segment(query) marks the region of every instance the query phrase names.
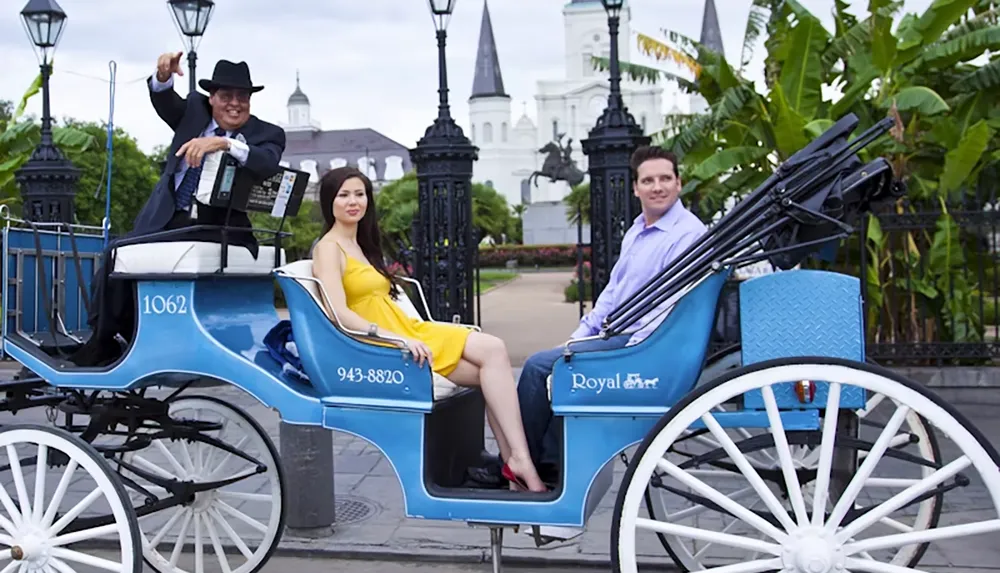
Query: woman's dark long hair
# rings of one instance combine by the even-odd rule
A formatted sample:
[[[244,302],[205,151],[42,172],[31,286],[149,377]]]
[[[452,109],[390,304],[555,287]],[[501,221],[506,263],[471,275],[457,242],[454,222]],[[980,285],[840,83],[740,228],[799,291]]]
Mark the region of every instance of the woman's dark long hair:
[[[353,167],[346,166],[333,169],[324,174],[320,182],[319,199],[324,222],[323,235],[329,232],[336,223],[333,212],[333,202],[344,183],[350,179],[356,178],[363,182],[367,199],[367,206],[364,214],[358,224],[357,241],[363,253],[373,267],[390,282],[390,293],[395,297],[399,292],[399,283],[388,271],[381,245],[379,228],[372,182],[363,172]]]

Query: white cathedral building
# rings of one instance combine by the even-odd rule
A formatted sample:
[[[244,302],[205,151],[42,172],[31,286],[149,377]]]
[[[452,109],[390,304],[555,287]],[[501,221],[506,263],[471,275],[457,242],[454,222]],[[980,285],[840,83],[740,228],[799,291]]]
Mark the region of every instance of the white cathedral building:
[[[572,156],[581,171],[587,171],[587,158],[582,152],[580,141],[586,138],[607,105],[609,91],[608,74],[593,70],[591,56],[610,56],[610,40],[607,15],[599,0],[570,0],[563,8],[565,48],[565,76],[561,79],[538,81],[535,98],[537,125],[523,112],[516,120],[512,112],[512,98],[506,93],[487,1],[484,5],[472,92],[469,101],[468,136],[479,149],[479,159],[474,165],[473,181],[490,183],[511,205],[561,201],[570,190],[566,182],[550,183],[546,177],[539,178],[537,187],[524,183],[531,173],[541,168],[545,155],[538,150],[563,135],[560,146],[572,138]],[[640,84],[623,78],[621,85],[626,106],[647,135],[663,129],[662,88],[654,84]],[[630,60],[630,9],[627,1],[621,12],[618,42],[620,60]]]

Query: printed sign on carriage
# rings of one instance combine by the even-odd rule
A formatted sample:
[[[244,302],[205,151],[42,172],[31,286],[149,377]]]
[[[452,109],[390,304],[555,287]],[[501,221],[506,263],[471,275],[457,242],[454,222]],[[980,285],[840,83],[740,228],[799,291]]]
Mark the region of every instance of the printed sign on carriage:
[[[616,373],[614,377],[589,377],[582,373],[576,372],[572,374],[572,381],[571,390],[595,390],[597,395],[606,390],[635,390],[656,389],[659,378],[644,379],[639,373],[628,373],[623,381],[621,373]]]

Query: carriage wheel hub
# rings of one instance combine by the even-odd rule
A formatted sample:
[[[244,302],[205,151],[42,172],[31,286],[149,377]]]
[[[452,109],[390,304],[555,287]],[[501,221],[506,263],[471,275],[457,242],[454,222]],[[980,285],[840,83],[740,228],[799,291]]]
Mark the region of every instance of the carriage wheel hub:
[[[798,573],[835,573],[844,570],[843,554],[830,536],[821,528],[805,528],[791,534],[784,548],[782,555],[783,564],[786,571],[794,571]]]
[[[199,492],[195,494],[195,498],[192,507],[195,511],[201,512],[207,510],[214,502],[217,496],[216,492],[209,490],[210,491]]]
[[[39,565],[43,565],[47,562],[48,556],[47,546],[38,536],[28,534],[22,537],[10,550],[11,559],[18,561],[25,561],[32,564]]]

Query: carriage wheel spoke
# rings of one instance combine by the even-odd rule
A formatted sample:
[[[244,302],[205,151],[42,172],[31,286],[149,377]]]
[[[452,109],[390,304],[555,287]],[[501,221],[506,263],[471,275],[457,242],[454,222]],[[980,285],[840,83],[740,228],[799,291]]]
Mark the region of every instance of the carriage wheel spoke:
[[[95,501],[101,496],[102,492],[99,486],[93,490],[82,500],[78,503],[58,521],[47,530],[47,535],[53,536],[64,528],[77,517]]]
[[[845,544],[843,548],[845,555],[850,555],[863,551],[870,551],[904,546],[912,544],[936,541],[962,536],[976,535],[1000,531],[1000,519],[963,524],[889,535],[872,538]]]
[[[216,508],[209,508],[208,512],[221,526],[240,551],[248,560],[253,557],[253,553],[237,533]]]
[[[20,513],[21,517],[27,517],[33,514],[31,505],[29,501],[19,457],[13,444],[8,444],[6,447],[10,469],[14,482],[19,501]]]
[[[203,466],[204,473],[212,474],[214,470],[210,470],[216,454],[221,449],[217,447],[211,447],[207,448],[207,452]],[[215,438],[220,442],[225,443],[223,437],[226,433],[230,421],[228,418],[224,418],[222,427],[219,431],[219,435]]]
[[[808,518],[797,475],[791,456],[777,404],[771,386],[765,385],[761,389],[764,400],[771,431],[774,438],[775,446],[785,480],[791,504],[798,524],[803,525],[808,524]]]
[[[182,460],[187,467],[189,468],[188,473],[194,473],[198,471],[198,469],[193,458],[188,444],[188,440],[182,439],[178,440],[180,448],[179,448],[182,455]]]
[[[67,560],[102,569],[119,573],[122,569],[123,564],[114,562],[109,560],[93,556],[62,547],[55,547],[51,549],[51,555],[62,560]]]
[[[149,545],[154,548],[157,547],[176,522],[185,512],[185,508],[182,506],[177,506],[173,514],[166,523],[162,526],[153,539],[149,541]]]
[[[104,535],[116,533],[120,529],[120,525],[116,523],[112,523],[103,526],[71,532],[65,535],[54,537],[48,542],[53,546],[60,546],[69,544],[84,540],[92,539]]]
[[[38,449],[35,468],[35,484],[34,488],[33,515],[34,520],[39,520],[43,514],[44,497],[47,462],[47,457],[48,447],[44,444],[39,444]]]
[[[232,451],[226,451],[224,456],[217,466],[209,472],[206,478],[208,480],[212,479],[223,470],[233,456]],[[249,435],[245,435],[237,444],[232,447],[235,450],[240,450],[249,438]]]
[[[923,479],[919,482],[896,494],[888,500],[880,504],[856,519],[838,532],[836,538],[840,544],[856,535],[879,520],[886,517],[922,494],[928,492],[972,463],[968,456],[962,456]]]
[[[705,496],[763,533],[780,542],[785,541],[786,535],[761,517],[755,514],[715,489],[694,477],[667,460],[661,458],[657,462],[657,466],[680,482]]]
[[[821,526],[825,514],[832,467],[836,429],[838,419],[841,387],[838,383],[830,384],[818,457],[818,464],[813,492],[812,525]]]
[[[899,531],[904,532],[909,532],[914,531],[914,528],[899,521],[888,517],[884,517],[878,521],[887,525]]]
[[[867,457],[858,469],[835,506],[825,527],[831,532],[836,531],[847,512],[852,508],[859,493],[887,448],[889,440],[894,437],[909,411],[908,406],[899,406],[876,441],[871,450],[871,455]]]
[[[747,479],[752,487],[775,516],[788,531],[794,529],[795,525],[784,508],[759,475],[721,426],[709,412],[701,417],[713,435],[720,441],[723,448]],[[770,526],[769,530],[761,530],[766,534],[770,535],[778,540],[783,539],[784,534],[774,535],[776,528]]]
[[[767,571],[780,570],[783,565],[780,558],[771,558],[769,559],[755,560],[716,567],[706,568],[700,573],[760,573]]]
[[[237,510],[228,504],[220,500],[216,500],[217,505],[238,519],[250,526],[265,534],[267,533],[267,526],[259,522]]]
[[[204,572],[204,548],[202,542],[202,520],[200,514],[194,514],[195,527],[194,540],[195,562],[195,568],[198,573]]]
[[[677,521],[703,513],[709,510],[708,506],[702,504],[698,504],[676,512],[671,514],[666,514],[666,520],[672,522]],[[728,496],[734,501],[744,498],[755,492],[752,487],[741,489]]]
[[[204,523],[210,537],[214,550],[219,561],[220,566],[225,573],[231,573],[231,569],[220,542],[217,533],[210,517],[204,516]]]
[[[10,522],[5,519],[4,520],[3,526],[9,533],[14,534],[16,529],[19,528],[22,522],[22,517],[20,511],[17,509],[2,483],[0,483],[0,501],[11,518]]]
[[[845,561],[845,568],[849,571],[853,571],[869,573],[918,573],[918,570],[869,559],[846,558]]]
[[[15,569],[19,569],[22,562],[16,561],[12,561],[0,571],[0,573],[12,573]]]
[[[172,567],[176,567],[189,526],[192,518],[194,514],[191,512],[185,512],[184,520],[181,525],[181,529],[175,541],[169,562]]]
[[[779,545],[745,537],[691,527],[677,524],[661,522],[644,518],[636,518],[636,526],[640,528],[661,533],[705,541],[721,545],[776,555],[781,555],[781,546]]]
[[[219,489],[215,492],[221,497],[225,497],[244,501],[263,502],[268,502],[273,501],[273,496],[267,494],[263,494],[244,492],[231,491]]]
[[[881,393],[877,393],[870,398],[866,403],[865,408],[856,412],[856,413],[859,418],[864,418],[885,399],[885,395]]]
[[[920,482],[921,480],[913,478],[881,478],[873,477],[866,480],[865,487],[898,488],[904,488],[909,487]]]
[[[184,468],[176,458],[163,443],[163,440],[154,440],[153,443],[157,448],[166,458],[169,464],[173,467],[176,472],[177,476],[184,476],[190,472]]]
[[[62,502],[63,497],[68,489],[72,476],[76,469],[77,463],[75,459],[70,459],[62,475],[59,483],[42,519],[41,526],[46,527],[50,525]],[[4,493],[1,488],[0,486],[0,493]]]
[[[59,559],[52,557],[51,556],[48,562],[52,569],[57,573],[76,573],[76,571],[66,563]]]
[[[741,522],[734,518],[731,518],[729,523],[721,530],[723,534],[727,532],[736,524]],[[713,543],[708,541],[704,546],[693,555],[692,558],[696,558],[707,550]],[[757,506],[760,501],[759,499],[749,506],[749,510]],[[750,560],[754,560],[759,553],[755,551]]]
[[[133,454],[132,461],[150,471],[158,474],[162,477],[175,480],[182,481],[179,475],[175,475],[169,472],[157,465],[150,462],[143,457],[137,454]],[[155,443],[159,443],[159,440],[152,442]]]

